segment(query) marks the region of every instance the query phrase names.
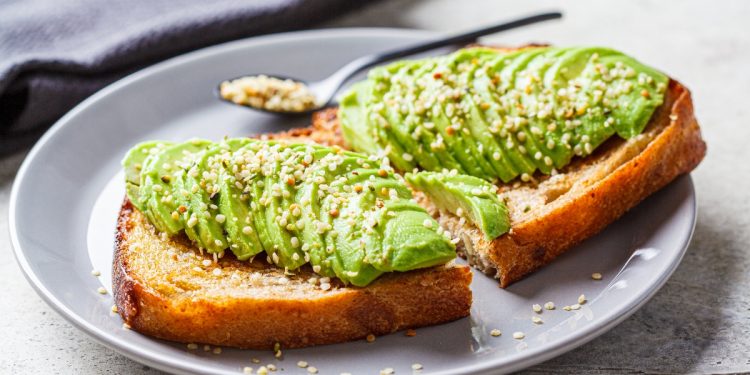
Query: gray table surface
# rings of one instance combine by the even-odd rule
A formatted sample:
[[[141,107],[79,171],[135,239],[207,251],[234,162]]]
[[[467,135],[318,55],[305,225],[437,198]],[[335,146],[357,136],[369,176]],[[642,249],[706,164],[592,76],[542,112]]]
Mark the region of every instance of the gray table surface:
[[[564,21],[535,26],[490,38],[490,42],[514,45],[530,42],[547,42],[561,45],[592,44],[611,46],[633,54],[643,61],[660,68],[687,85],[692,91],[697,114],[708,148],[708,156],[692,174],[698,195],[699,215],[694,238],[681,265],[660,292],[638,312],[608,333],[573,351],[529,369],[527,373],[709,373],[750,372],[750,179],[750,125],[750,108],[750,1],[603,1],[593,0],[559,3],[551,1],[444,0],[434,1],[395,0],[378,4],[329,23],[325,27],[370,26],[417,28],[445,31],[454,31],[544,9],[561,8],[567,13]],[[0,159],[0,256],[6,260],[0,266],[0,373],[106,373],[151,374],[159,372],[128,359],[94,342],[55,313],[36,295],[13,260],[7,227],[8,201],[13,178],[24,157],[22,153]]]

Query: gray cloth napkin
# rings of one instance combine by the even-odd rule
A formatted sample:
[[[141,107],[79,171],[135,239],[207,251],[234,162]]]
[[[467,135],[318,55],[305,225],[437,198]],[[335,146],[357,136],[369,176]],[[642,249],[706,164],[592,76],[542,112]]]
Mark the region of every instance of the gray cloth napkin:
[[[350,0],[34,0],[0,0],[0,154],[26,147],[41,135],[46,128],[76,104],[105,85],[140,68],[187,51],[217,43],[258,34],[303,28],[366,3]]]

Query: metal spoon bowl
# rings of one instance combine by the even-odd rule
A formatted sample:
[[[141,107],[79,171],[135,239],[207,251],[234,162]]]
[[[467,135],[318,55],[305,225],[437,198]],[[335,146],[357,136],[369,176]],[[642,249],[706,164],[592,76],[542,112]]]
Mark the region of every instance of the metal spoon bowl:
[[[479,37],[528,25],[549,20],[562,18],[562,12],[548,12],[497,24],[486,27],[395,50],[363,56],[352,61],[342,67],[333,74],[323,80],[308,82],[296,78],[279,75],[264,74],[260,73],[247,75],[220,82],[214,90],[215,95],[221,100],[228,103],[259,111],[280,115],[290,115],[295,116],[306,115],[334,104],[335,95],[339,90],[351,77],[365,69],[381,63],[435,49],[448,46],[460,46],[475,42]],[[316,106],[308,110],[296,112],[271,110],[238,103],[225,98],[221,94],[221,86],[224,82],[246,77],[258,76],[262,75],[283,80],[288,79],[306,85],[308,90],[315,96]]]

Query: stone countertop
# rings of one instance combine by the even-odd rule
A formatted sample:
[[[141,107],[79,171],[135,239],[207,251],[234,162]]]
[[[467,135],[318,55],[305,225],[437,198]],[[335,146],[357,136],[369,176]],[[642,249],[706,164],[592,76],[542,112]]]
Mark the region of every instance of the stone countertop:
[[[445,31],[455,31],[541,10],[563,9],[566,19],[510,32],[487,39],[491,43],[515,45],[531,42],[547,42],[560,45],[595,44],[615,47],[667,72],[692,89],[696,111],[708,148],[708,156],[692,175],[697,190],[699,215],[693,240],[681,265],[660,292],[634,315],[606,334],[575,350],[527,370],[528,373],[711,373],[750,372],[750,273],[750,168],[746,162],[750,157],[750,126],[742,125],[750,116],[749,94],[750,76],[750,3],[741,1],[611,1],[591,0],[560,3],[552,1],[445,0],[427,1],[392,0],[382,2],[324,25],[328,27],[372,26],[418,28]],[[0,255],[7,260],[0,264],[0,341],[4,350],[0,354],[0,373],[109,373],[150,374],[159,372],[128,359],[92,341],[51,310],[27,284],[13,258],[8,237],[8,202],[12,181],[24,155],[19,154],[0,159]]]

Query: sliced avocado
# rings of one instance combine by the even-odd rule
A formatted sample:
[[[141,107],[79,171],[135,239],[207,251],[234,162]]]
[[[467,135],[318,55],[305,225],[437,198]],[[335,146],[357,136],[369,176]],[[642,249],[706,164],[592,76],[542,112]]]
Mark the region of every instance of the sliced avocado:
[[[487,240],[491,240],[507,232],[510,228],[508,211],[504,203],[499,199],[494,187],[484,180],[472,176],[462,175],[455,175],[436,172],[418,172],[405,175],[406,180],[414,189],[424,192],[437,207],[467,219],[480,229]]]
[[[172,235],[177,234],[184,228],[184,224],[176,214],[178,206],[174,198],[172,183],[173,175],[183,170],[182,164],[211,145],[210,141],[200,140],[177,144],[165,148],[144,163],[141,175],[141,196],[145,203],[147,215],[158,229]]]
[[[410,75],[420,75],[435,68],[429,61],[424,64],[405,63],[391,70],[392,78],[398,84],[394,84],[389,94],[395,97],[385,102],[386,118],[390,125],[387,130],[394,140],[399,143],[409,156],[411,160],[406,160],[410,165],[408,169],[398,168],[403,171],[410,171],[418,164],[424,169],[432,170],[440,167],[440,162],[430,149],[425,147],[418,139],[413,136],[417,126],[414,121],[408,119],[406,115],[418,96],[418,86],[408,83]],[[407,158],[403,154],[401,158]]]
[[[172,144],[168,142],[156,141],[147,141],[136,145],[128,152],[121,163],[124,169],[126,188],[126,194],[133,205],[140,210],[143,211],[145,208],[142,203],[142,198],[140,195],[141,173],[144,163],[149,156],[160,151]]]
[[[220,170],[213,170],[209,167],[210,159],[221,153],[224,149],[219,145],[213,144],[205,149],[195,161],[185,175],[185,187],[190,193],[189,216],[186,226],[193,227],[199,239],[209,253],[221,254],[229,245],[224,232],[223,224],[216,220],[216,215],[219,214],[217,194],[220,189]]]
[[[388,272],[393,271],[406,271],[412,269],[429,267],[444,263],[455,257],[455,248],[451,242],[447,241],[445,236],[437,233],[438,223],[425,211],[414,202],[404,201],[387,202],[384,208],[382,234],[383,240],[382,245],[383,253],[381,257],[374,256],[373,266],[382,271]],[[393,212],[396,216],[389,216],[386,212]]]
[[[367,111],[366,104],[369,98],[373,83],[369,81],[362,81],[351,86],[350,91],[340,97],[339,102],[339,108],[341,109],[338,113],[344,139],[351,145],[357,144],[357,149],[366,154],[375,154],[382,149],[376,141],[377,137],[374,127],[367,121]]]
[[[225,141],[227,157],[223,158],[221,162],[220,191],[218,198],[219,210],[223,216],[223,224],[227,239],[229,243],[229,247],[238,259],[245,260],[263,251],[263,247],[259,239],[254,223],[253,216],[250,211],[250,194],[237,186],[244,184],[238,179],[240,173],[233,173],[233,167],[238,165],[232,159],[232,154],[253,141],[245,139],[232,139]]]
[[[274,263],[289,270],[294,270],[303,264],[307,263],[302,252],[299,248],[292,245],[293,233],[286,228],[288,219],[284,219],[284,212],[288,213],[291,202],[296,193],[285,181],[281,181],[280,176],[283,161],[293,158],[293,148],[283,148],[277,160],[273,161],[269,168],[270,172],[264,179],[264,195],[265,201],[263,209],[266,229],[273,242],[273,248],[265,248]],[[285,191],[289,193],[289,197],[284,196]]]
[[[146,158],[138,186],[137,196],[149,196],[144,213],[158,227],[166,209],[171,209],[169,216],[199,248],[217,254],[229,247],[240,260],[249,259],[264,250],[272,263],[291,271],[308,262],[320,276],[335,276],[345,283],[360,286],[368,285],[384,272],[408,270],[443,263],[449,260],[445,250],[454,258],[454,246],[445,236],[439,235],[436,223],[424,224],[429,215],[413,201],[410,190],[384,159],[371,160],[364,155],[316,145],[291,144],[244,140],[228,140],[215,144],[205,141],[194,141],[171,146]],[[157,183],[168,184],[169,191],[154,199],[165,188],[154,188]],[[392,245],[397,242],[402,245],[397,250]],[[162,177],[154,182],[154,176]]]

